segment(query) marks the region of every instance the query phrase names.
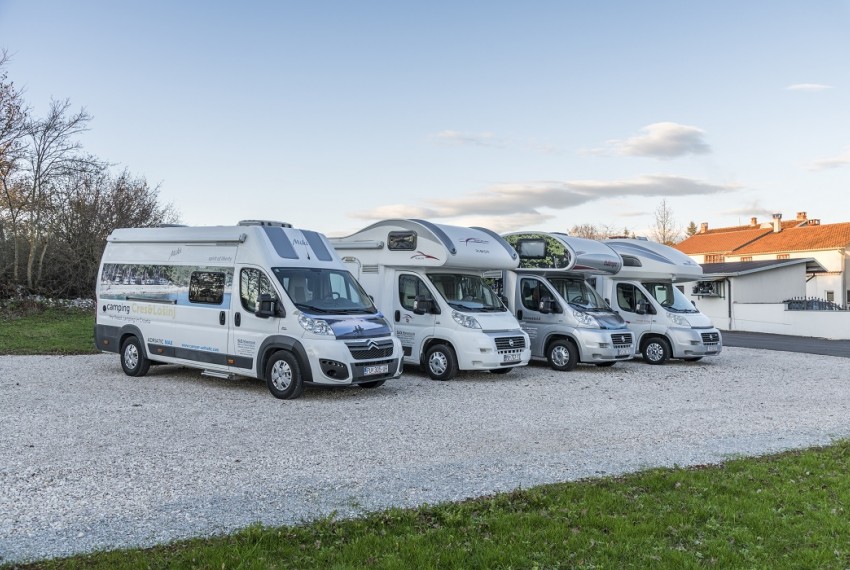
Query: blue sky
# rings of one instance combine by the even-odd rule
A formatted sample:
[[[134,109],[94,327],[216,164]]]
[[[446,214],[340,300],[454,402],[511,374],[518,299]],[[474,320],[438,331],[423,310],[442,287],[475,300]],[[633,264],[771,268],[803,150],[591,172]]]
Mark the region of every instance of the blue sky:
[[[665,197],[679,225],[706,222],[712,227],[767,220],[774,211],[789,219],[801,210],[825,223],[850,221],[850,1],[578,2],[431,1],[427,2],[145,2],[0,0],[0,45],[13,57],[6,69],[37,116],[46,112],[51,96],[85,108],[94,118],[82,141],[86,150],[159,186],[162,200],[173,203],[184,223],[195,225],[231,224],[241,219],[275,219],[334,235],[350,233],[380,218],[402,216],[462,225],[483,225],[498,231],[533,229],[563,231],[576,224],[606,225],[647,235],[654,223],[654,210]]]

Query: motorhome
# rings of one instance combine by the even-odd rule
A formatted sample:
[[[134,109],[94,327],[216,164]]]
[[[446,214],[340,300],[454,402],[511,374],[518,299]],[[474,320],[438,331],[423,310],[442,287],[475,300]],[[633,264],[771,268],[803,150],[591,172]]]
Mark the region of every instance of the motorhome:
[[[178,364],[203,370],[204,375],[220,377],[245,376],[264,380],[273,396],[283,399],[297,398],[308,384],[339,386],[356,384],[370,389],[402,374],[401,345],[392,334],[391,326],[338,257],[324,235],[276,221],[244,221],[235,226],[128,228],[114,230],[108,237],[99,272],[95,340],[98,349],[119,354],[123,371],[130,376],[145,376],[151,364]]]
[[[520,258],[519,268],[505,270],[498,274],[495,289],[505,296],[508,306],[530,338],[532,359],[546,360],[553,369],[564,371],[572,370],[579,362],[605,366],[610,366],[621,360],[628,360],[634,357],[633,333],[627,328],[624,320],[610,307],[585,279],[588,275],[615,275],[622,265],[620,256],[609,247],[597,241],[570,236],[562,233],[534,232],[513,232],[502,236],[517,252]]]
[[[488,270],[515,268],[519,262],[518,254],[500,236],[485,228],[469,228],[437,224],[417,219],[391,219],[375,223],[352,235],[329,240],[375,301],[379,309],[391,318],[395,332],[402,345],[405,363],[422,366],[433,380],[450,380],[461,370],[487,370],[499,374],[528,363],[530,358],[529,339],[514,317],[484,281],[482,275]]]
[[[688,300],[676,284],[698,280],[703,275],[701,266],[674,248],[644,239],[616,238],[602,242],[619,254],[623,261],[623,268],[615,275],[595,277],[595,288],[620,314],[636,336],[637,350],[649,364],[664,364],[670,357],[696,362],[706,356],[717,356],[722,350],[721,333],[712,325],[711,321]]]

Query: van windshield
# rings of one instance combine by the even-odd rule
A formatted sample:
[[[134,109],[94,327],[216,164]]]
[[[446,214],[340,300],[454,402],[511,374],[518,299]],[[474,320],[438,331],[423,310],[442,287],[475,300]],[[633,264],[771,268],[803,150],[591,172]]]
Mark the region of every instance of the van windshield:
[[[582,278],[555,277],[547,279],[554,287],[560,296],[575,308],[589,312],[598,311],[608,311],[611,309],[601,296]]]
[[[671,312],[678,313],[697,313],[699,312],[695,307],[672,283],[656,282],[644,282],[643,286],[649,293],[662,307]]]
[[[429,279],[440,294],[452,308],[465,311],[494,312],[501,312],[507,310],[490,287],[484,282],[483,278],[477,275],[461,274],[428,274]]]
[[[338,313],[351,314],[376,313],[377,311],[371,299],[348,271],[335,269],[299,268],[273,268],[273,272],[297,308],[304,311],[316,313]]]

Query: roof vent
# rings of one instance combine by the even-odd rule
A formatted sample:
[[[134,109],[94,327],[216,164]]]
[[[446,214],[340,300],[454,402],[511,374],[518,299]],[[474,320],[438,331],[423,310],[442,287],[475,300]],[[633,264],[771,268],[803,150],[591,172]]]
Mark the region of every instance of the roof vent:
[[[821,220],[819,219],[808,219],[806,225],[811,226],[816,226],[820,225]]]
[[[238,222],[237,226],[266,226],[279,227],[290,228],[293,226],[290,224],[285,222],[264,220],[243,220]]]

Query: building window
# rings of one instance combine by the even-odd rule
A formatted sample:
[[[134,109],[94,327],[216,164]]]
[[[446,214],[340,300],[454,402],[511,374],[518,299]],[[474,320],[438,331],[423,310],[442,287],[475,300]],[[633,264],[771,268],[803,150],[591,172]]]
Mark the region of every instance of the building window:
[[[790,259],[790,255],[788,254],[778,254],[776,257],[777,260],[788,259]]]
[[[742,256],[739,260],[743,262],[752,261],[752,256]]]
[[[835,298],[834,291],[831,291],[827,290],[826,292],[825,290],[826,300],[828,302],[834,302]]]
[[[724,297],[724,281],[698,281],[692,288],[692,294],[699,297]]]
[[[721,254],[709,254],[705,256],[704,263],[720,263],[725,262],[725,256]]]

